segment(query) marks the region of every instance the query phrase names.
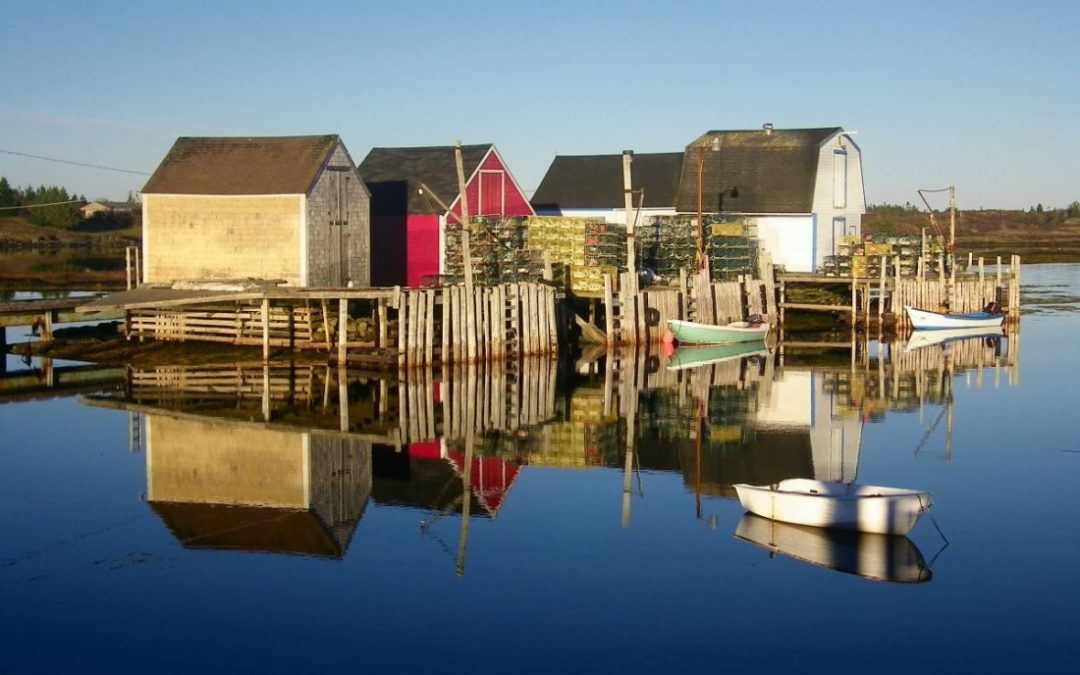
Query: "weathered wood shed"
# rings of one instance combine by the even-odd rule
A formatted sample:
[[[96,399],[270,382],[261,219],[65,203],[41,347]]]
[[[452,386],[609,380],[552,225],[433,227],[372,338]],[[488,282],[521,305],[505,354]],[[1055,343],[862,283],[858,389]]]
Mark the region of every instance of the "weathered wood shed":
[[[422,277],[442,273],[445,247],[444,234],[449,212],[461,213],[454,146],[403,148],[373,148],[361,163],[359,169],[372,195],[372,283],[379,286],[400,285],[419,286]],[[463,145],[462,150],[469,216],[511,217],[534,215],[534,210],[493,144]],[[421,183],[450,207],[448,212],[441,208],[436,200],[418,194]]]
[[[789,271],[813,272],[821,265],[825,256],[834,255],[841,236],[861,234],[861,218],[866,210],[860,148],[842,128],[777,129],[768,124],[759,130],[737,131],[709,131],[686,146],[676,205],[679,212],[693,214],[698,210],[698,167],[701,171],[701,202],[703,214],[720,213],[743,215],[776,264],[784,265]]]
[[[327,136],[179,138],[142,190],[143,226],[143,278],[145,282],[242,279],[280,280],[291,286],[312,287],[370,286],[370,196],[341,140],[336,134]]]

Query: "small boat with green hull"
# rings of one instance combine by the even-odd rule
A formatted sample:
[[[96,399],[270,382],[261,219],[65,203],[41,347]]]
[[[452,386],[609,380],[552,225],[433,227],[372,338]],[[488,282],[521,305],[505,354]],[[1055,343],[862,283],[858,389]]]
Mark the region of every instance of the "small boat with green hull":
[[[740,343],[757,342],[763,343],[769,331],[770,326],[767,322],[751,321],[740,321],[722,325],[714,325],[673,319],[668,321],[668,327],[676,341],[681,344],[700,345],[710,345]]]

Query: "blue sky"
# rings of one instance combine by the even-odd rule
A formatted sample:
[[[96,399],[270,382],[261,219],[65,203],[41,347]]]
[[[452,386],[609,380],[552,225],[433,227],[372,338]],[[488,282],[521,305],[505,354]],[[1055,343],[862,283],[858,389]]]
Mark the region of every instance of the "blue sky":
[[[1080,198],[1080,4],[1074,0],[894,2],[567,2],[556,0],[521,2],[208,2],[5,2],[0,43],[0,149],[151,173],[177,136],[339,134],[358,163],[372,147],[495,142],[525,191],[535,189],[555,154],[677,151],[707,129],[750,129],[770,121],[778,128],[838,126],[859,132],[867,197],[871,203],[918,201],[914,190],[956,184],[962,208],[1062,206]],[[92,198],[122,198],[141,187],[146,177],[53,163],[0,153],[0,173],[16,186],[58,184]]]

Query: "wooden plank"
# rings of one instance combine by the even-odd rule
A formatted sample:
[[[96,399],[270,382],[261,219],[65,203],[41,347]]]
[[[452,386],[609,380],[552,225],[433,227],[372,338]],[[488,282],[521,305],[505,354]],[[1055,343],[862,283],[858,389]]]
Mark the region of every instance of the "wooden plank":
[[[605,310],[605,342],[609,344],[617,344],[617,337],[614,322],[614,297],[612,291],[612,280],[609,274],[604,274],[604,294],[603,299]]]

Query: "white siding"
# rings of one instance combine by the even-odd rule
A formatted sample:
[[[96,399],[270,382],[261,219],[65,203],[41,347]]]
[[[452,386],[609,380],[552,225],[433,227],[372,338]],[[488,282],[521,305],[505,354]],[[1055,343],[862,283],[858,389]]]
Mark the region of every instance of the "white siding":
[[[835,218],[844,218],[848,232],[861,236],[861,218],[866,209],[860,149],[848,136],[837,134],[822,144],[819,153],[819,162],[815,187],[813,210],[817,217],[818,225],[814,269],[821,266],[826,255],[833,255],[834,232],[833,223]],[[843,200],[837,198],[836,191],[842,176],[845,180]],[[838,159],[845,162],[846,168],[841,171],[835,165]],[[845,206],[835,206],[842,201]]]
[[[812,272],[815,267],[815,252],[814,219],[813,215],[796,215],[794,216],[760,216],[756,218],[757,234],[760,243],[771,256],[773,264],[784,266],[787,271],[798,272]]]

